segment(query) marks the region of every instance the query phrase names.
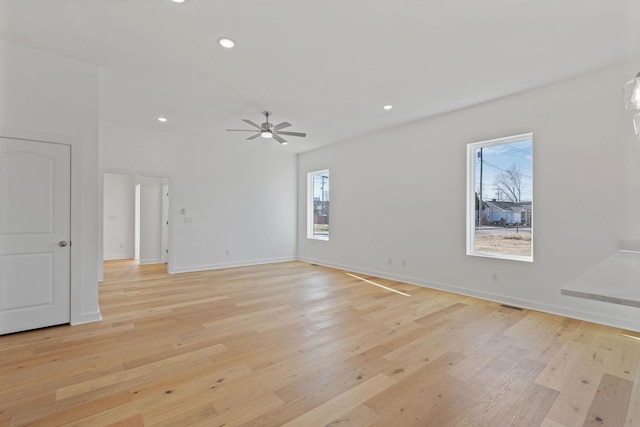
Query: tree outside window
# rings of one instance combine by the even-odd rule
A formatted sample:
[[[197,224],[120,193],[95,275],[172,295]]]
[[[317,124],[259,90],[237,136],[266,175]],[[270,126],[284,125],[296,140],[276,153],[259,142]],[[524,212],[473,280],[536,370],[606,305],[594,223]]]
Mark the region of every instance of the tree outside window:
[[[533,134],[527,134],[468,144],[468,199],[467,254],[533,262]]]

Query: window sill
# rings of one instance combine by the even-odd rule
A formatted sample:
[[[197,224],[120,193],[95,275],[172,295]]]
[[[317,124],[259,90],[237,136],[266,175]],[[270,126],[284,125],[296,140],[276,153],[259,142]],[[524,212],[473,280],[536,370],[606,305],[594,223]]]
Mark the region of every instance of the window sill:
[[[467,252],[467,255],[488,258],[508,260],[526,262],[533,262],[533,256],[512,255],[506,254],[486,252]]]

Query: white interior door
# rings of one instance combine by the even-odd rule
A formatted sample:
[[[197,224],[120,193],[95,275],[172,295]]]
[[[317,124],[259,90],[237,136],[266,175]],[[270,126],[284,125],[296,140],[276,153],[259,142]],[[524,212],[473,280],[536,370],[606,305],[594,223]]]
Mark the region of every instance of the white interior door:
[[[50,143],[0,138],[0,334],[4,334],[60,324],[69,323],[70,317],[70,146]]]
[[[161,262],[166,264],[168,261],[168,247],[169,225],[169,185],[166,179],[163,179],[162,192],[162,220],[161,227],[162,225],[161,242]]]

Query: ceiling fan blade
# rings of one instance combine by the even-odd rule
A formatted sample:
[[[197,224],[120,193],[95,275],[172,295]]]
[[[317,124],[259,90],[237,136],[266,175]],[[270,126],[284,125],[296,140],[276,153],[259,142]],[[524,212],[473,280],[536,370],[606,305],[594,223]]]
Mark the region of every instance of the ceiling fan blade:
[[[291,124],[286,121],[274,126],[273,129],[277,130],[292,126]]]
[[[278,132],[278,134],[285,135],[302,137],[306,137],[306,133],[297,132],[293,132],[281,131],[283,132]]]
[[[257,130],[240,129],[226,129],[226,131],[235,131],[252,132],[261,132]]]
[[[261,136],[261,132],[259,132],[254,135],[246,139],[247,140],[252,140]]]
[[[286,144],[287,142],[286,140],[274,133],[273,135],[273,139],[274,139],[280,143],[282,144]]]
[[[249,124],[257,128],[258,129],[262,129],[261,126],[250,120],[246,119],[242,119],[244,122]]]

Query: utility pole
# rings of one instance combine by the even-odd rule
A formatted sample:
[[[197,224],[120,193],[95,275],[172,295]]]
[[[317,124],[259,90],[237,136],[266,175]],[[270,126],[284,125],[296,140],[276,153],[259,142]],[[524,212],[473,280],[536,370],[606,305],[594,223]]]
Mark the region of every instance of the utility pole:
[[[478,218],[478,225],[481,226],[482,224],[483,199],[482,190],[483,192],[483,148],[479,148],[478,157],[480,161],[480,172],[479,195]]]
[[[325,209],[325,193],[324,189],[325,183],[325,179],[328,177],[322,174],[321,179],[321,214],[324,216],[326,214]]]

